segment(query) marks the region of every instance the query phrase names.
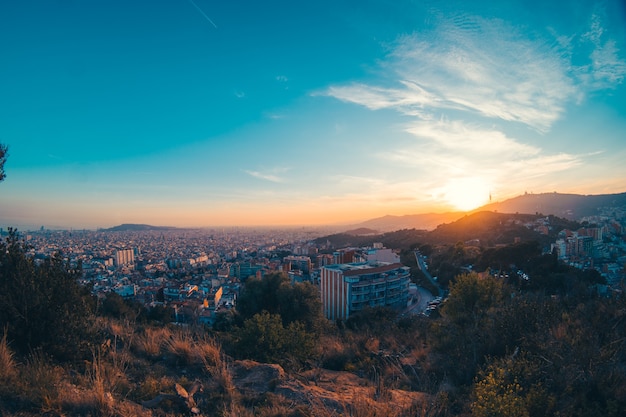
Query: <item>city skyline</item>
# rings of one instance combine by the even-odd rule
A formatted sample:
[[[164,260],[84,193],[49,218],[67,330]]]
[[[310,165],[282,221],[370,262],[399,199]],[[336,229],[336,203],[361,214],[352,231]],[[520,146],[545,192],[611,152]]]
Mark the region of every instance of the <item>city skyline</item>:
[[[566,4],[518,1],[505,4],[449,2],[324,2],[307,5],[282,2],[216,4],[208,1],[129,2],[97,1],[18,2],[0,5],[0,51],[5,59],[0,69],[0,143],[9,145],[5,179],[0,185],[0,226],[93,228],[135,223],[186,227],[215,226],[349,224],[380,216],[470,210],[492,201],[500,201],[528,192],[605,194],[626,192],[626,86],[626,9],[621,1],[583,1]]]

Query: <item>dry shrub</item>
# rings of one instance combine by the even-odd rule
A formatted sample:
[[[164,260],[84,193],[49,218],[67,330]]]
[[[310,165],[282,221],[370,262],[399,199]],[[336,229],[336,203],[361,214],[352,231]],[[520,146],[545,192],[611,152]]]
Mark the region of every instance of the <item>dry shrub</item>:
[[[319,344],[324,347],[321,358],[321,364],[323,368],[338,371],[345,370],[348,364],[354,357],[354,349],[337,337],[330,336],[322,337]]]
[[[179,331],[172,334],[170,338],[165,343],[166,351],[174,357],[176,361],[183,365],[190,365],[196,363],[197,360],[201,360],[194,350],[195,343],[192,336],[189,332]]]
[[[365,347],[369,352],[376,353],[380,350],[380,341],[378,338],[374,337],[370,337],[365,343]]]
[[[63,376],[63,371],[61,368],[51,365],[47,359],[40,351],[32,353],[20,371],[17,386],[17,390],[22,401],[40,409],[46,412],[52,410],[57,409],[59,405],[59,386]]]
[[[171,339],[172,335],[171,331],[166,328],[163,327],[159,328],[146,328],[143,333],[135,337],[133,341],[133,347],[136,352],[144,355],[149,358],[155,359],[159,356],[166,341]]]
[[[132,397],[139,401],[144,401],[151,400],[157,396],[161,393],[166,391],[170,389],[175,385],[175,381],[172,378],[165,376],[158,378],[149,374],[139,385],[137,391],[133,394],[136,394]]]
[[[105,392],[99,387],[81,388],[67,383],[60,391],[60,402],[62,409],[66,414],[58,414],[63,415],[91,416],[112,417],[129,417],[133,416],[142,417],[148,417],[153,416],[151,412],[142,408],[139,404],[117,399],[110,393]]]
[[[131,357],[127,347],[119,351],[115,348],[105,347],[93,351],[93,359],[87,371],[87,384],[94,399],[96,408],[106,414],[112,410],[113,406],[113,395],[121,393],[127,394],[132,388],[127,376],[128,363]]]
[[[179,331],[172,334],[170,338],[165,343],[165,349],[170,354],[180,363],[184,365],[197,365],[201,364],[211,366],[220,366],[222,359],[222,352],[221,347],[217,341],[213,338],[205,336],[198,338],[194,337],[193,333],[183,331]]]
[[[355,417],[394,417],[400,415],[398,407],[387,401],[374,403],[367,398],[359,396],[353,400],[351,404],[346,405],[347,410],[349,411],[349,415]]]
[[[6,329],[3,336],[0,340],[0,381],[4,381],[9,380],[15,376],[17,372],[16,364],[14,358],[14,354],[8,345],[7,334]]]
[[[98,317],[96,323],[96,329],[103,333],[108,337],[116,341],[124,340],[127,341],[131,339],[135,329],[135,324],[128,321],[124,321],[106,317]]]
[[[220,366],[223,360],[223,355],[221,347],[219,343],[215,338],[204,336],[196,344],[197,353],[199,356],[202,363],[206,365],[213,366]]]
[[[221,417],[254,417],[255,415],[254,413],[243,406],[244,405],[234,403],[230,403],[222,410]]]

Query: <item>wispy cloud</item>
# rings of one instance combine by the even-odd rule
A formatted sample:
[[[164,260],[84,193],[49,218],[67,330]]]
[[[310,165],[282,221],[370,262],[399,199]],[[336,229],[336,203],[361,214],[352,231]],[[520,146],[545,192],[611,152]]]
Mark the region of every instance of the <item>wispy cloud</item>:
[[[244,170],[244,172],[251,176],[259,179],[276,183],[282,183],[286,182],[286,178],[281,175],[286,173],[291,169],[282,167],[278,167],[266,171],[262,171]]]
[[[520,143],[508,137],[500,131],[493,129],[489,129],[473,124],[468,124],[461,121],[452,121],[442,118],[436,121],[416,122],[407,127],[407,131],[420,138],[431,140],[443,148],[464,154],[470,158],[482,156],[484,158],[500,158],[525,157],[538,154],[541,150],[536,147]]]
[[[587,89],[608,88],[623,81],[626,74],[626,64],[619,56],[615,41],[606,39],[600,16],[593,15],[589,31],[580,37],[593,45],[590,55],[590,64],[576,67],[572,62],[574,37],[553,34],[554,38],[531,37],[502,21],[459,15],[453,19],[441,21],[435,31],[404,36],[399,39],[381,66],[388,78],[376,84],[356,83],[332,86],[320,93],[375,110],[386,108],[393,108],[404,114],[421,116],[439,110],[459,110],[498,120],[521,123],[541,132],[549,131],[554,122],[563,115],[565,106],[580,99]]]
[[[526,39],[513,28],[499,21],[486,20],[481,18],[466,17],[463,21],[443,22],[435,33],[410,35],[400,38],[382,66],[391,77],[395,87],[377,86],[356,83],[345,86],[332,86],[323,93],[341,100],[359,104],[371,109],[394,108],[406,114],[419,114],[425,111],[448,110],[460,110],[491,118],[522,123],[542,132],[546,132],[562,113],[564,104],[576,94],[576,86],[569,72],[569,64],[565,61],[561,52],[547,42]]]

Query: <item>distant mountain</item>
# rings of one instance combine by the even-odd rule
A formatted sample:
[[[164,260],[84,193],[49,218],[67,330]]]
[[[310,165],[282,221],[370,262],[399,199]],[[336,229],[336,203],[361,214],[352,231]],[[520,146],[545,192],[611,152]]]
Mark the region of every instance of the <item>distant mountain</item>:
[[[533,214],[498,213],[489,211],[483,211],[474,213],[467,214],[455,221],[438,225],[434,230],[403,229],[391,232],[381,233],[377,235],[357,235],[345,233],[341,233],[318,238],[316,242],[320,244],[330,244],[334,248],[357,246],[369,246],[376,242],[381,242],[387,247],[398,249],[408,249],[413,247],[417,244],[428,244],[432,245],[447,244],[453,245],[458,242],[466,242],[475,241],[474,245],[478,244],[489,247],[500,244],[511,244],[516,241],[524,242],[537,241],[543,246],[548,245],[555,240],[558,233],[564,229],[570,229],[577,230],[581,223],[551,215],[550,222],[551,227],[547,232],[539,232],[528,226],[544,216]]]
[[[361,227],[361,228],[354,229],[346,231],[345,234],[356,236],[361,236],[374,235],[378,234],[378,231],[373,229]]]
[[[101,229],[101,231],[107,232],[130,231],[162,231],[173,230],[178,229],[174,227],[164,226],[155,226],[143,224],[123,224],[106,229]]]
[[[386,232],[405,229],[411,229],[432,230],[440,224],[454,221],[464,216],[467,213],[461,212],[449,212],[447,213],[435,213],[419,214],[399,216],[389,215],[365,221],[353,226],[354,229],[372,229],[379,232]]]
[[[389,215],[369,220],[350,226],[354,229],[364,228],[372,229],[381,233],[407,229],[433,230],[441,224],[453,222],[467,215],[484,211],[489,211],[501,213],[512,213],[553,215],[571,220],[580,220],[582,217],[596,215],[601,207],[626,207],[626,193],[597,195],[587,195],[552,193],[544,193],[540,194],[526,194],[503,201],[489,204],[468,212],[433,213],[398,216]]]
[[[526,194],[500,202],[489,204],[473,211],[473,212],[484,211],[491,211],[503,213],[524,213],[531,214],[540,213],[544,215],[550,214],[572,220],[579,220],[583,217],[595,215],[599,213],[599,209],[603,207],[626,207],[626,193],[597,195],[559,194],[561,193],[544,193],[540,194]]]

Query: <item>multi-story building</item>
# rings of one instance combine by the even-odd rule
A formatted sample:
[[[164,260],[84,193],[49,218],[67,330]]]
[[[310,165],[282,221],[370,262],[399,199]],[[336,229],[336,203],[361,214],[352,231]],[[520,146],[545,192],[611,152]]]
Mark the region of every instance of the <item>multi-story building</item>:
[[[131,249],[120,249],[115,252],[115,258],[116,266],[119,266],[130,265],[134,263],[134,251]]]
[[[322,267],[320,281],[322,306],[324,315],[330,320],[347,319],[352,313],[362,310],[367,307],[386,306],[400,309],[406,307],[408,299],[408,291],[410,280],[410,269],[399,263],[389,263],[377,262],[375,263],[363,263],[335,264]]]
[[[381,247],[375,247],[368,250],[366,256],[368,262],[377,262],[400,263],[400,257],[392,250],[387,248]]]
[[[288,265],[288,271],[295,269],[307,274],[311,273],[312,266],[311,262],[311,258],[307,256],[288,256],[284,258],[284,262]]]

